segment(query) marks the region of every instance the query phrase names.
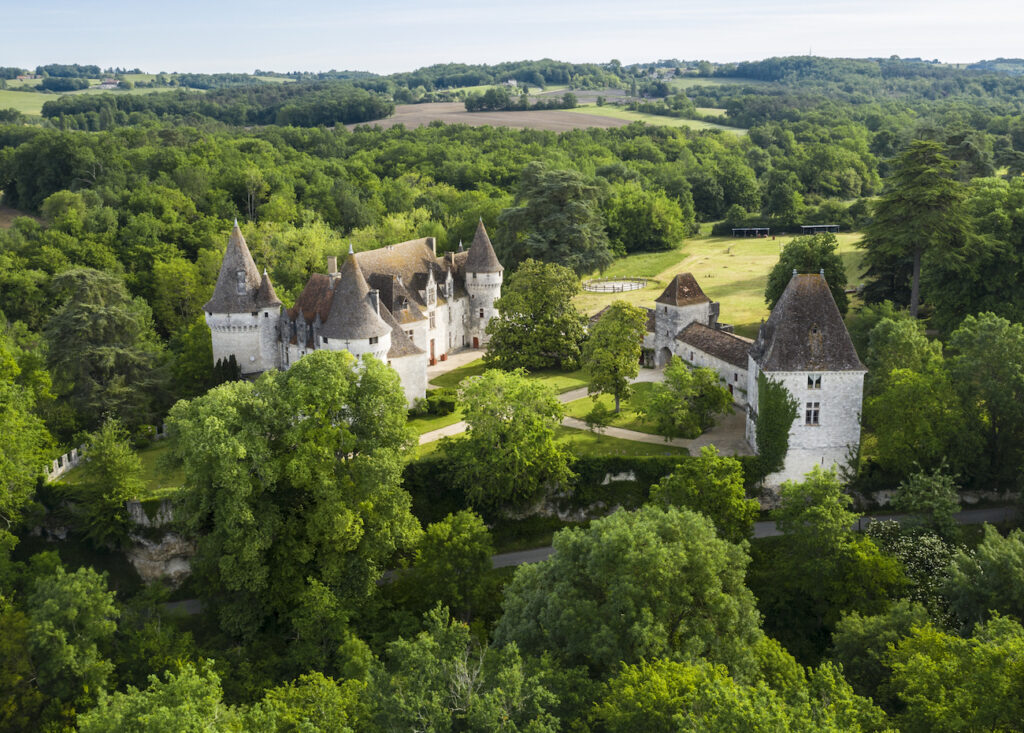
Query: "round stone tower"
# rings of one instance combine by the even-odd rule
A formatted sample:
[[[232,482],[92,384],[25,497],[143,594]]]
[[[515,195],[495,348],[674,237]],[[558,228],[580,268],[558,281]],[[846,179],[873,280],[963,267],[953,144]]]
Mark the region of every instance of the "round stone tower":
[[[280,366],[280,352],[277,333],[281,303],[266,271],[260,275],[236,220],[228,244],[212,297],[204,306],[205,320],[211,331],[214,364],[234,357],[243,375],[253,375]]]
[[[379,291],[370,289],[355,256],[351,252],[343,266],[335,289],[326,321],[318,329],[316,348],[332,350],[346,350],[358,359],[365,354],[369,354],[386,363],[391,346],[391,328],[381,315]]]
[[[494,303],[500,297],[503,274],[503,268],[497,257],[481,219],[479,223],[465,262],[465,286],[470,299],[467,310],[466,334],[474,348],[486,345],[488,339],[485,329],[490,320],[497,315]]]

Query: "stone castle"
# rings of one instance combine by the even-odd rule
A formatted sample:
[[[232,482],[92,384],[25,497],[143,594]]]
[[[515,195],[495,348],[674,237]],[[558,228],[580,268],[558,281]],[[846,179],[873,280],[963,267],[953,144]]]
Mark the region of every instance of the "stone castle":
[[[265,269],[261,276],[236,221],[232,230],[213,294],[204,307],[206,321],[211,331],[214,362],[235,357],[243,376],[252,376],[271,369],[285,369],[304,355],[318,349],[345,350],[357,357],[370,353],[398,371],[408,403],[425,396],[427,367],[445,359],[453,349],[486,345],[486,326],[496,314],[495,302],[500,296],[503,271],[481,220],[469,249],[437,256],[435,238],[422,238],[359,253],[350,251],[339,272],[336,256],[328,258],[326,274],[313,274],[291,309],[283,306]]]
[[[798,402],[798,415],[790,430],[789,449],[783,470],[766,478],[767,485],[777,485],[786,480],[801,480],[816,464],[826,469],[846,461],[849,450],[859,445],[863,382],[867,370],[860,361],[823,274],[794,274],[754,342],[731,332],[731,327],[718,323],[719,305],[708,298],[690,273],[677,275],[648,312],[648,323],[644,346],[649,358],[660,367],[675,354],[691,365],[715,370],[738,406],[746,409],[746,437],[752,448],[756,445],[757,387],[759,373],[784,386]]]

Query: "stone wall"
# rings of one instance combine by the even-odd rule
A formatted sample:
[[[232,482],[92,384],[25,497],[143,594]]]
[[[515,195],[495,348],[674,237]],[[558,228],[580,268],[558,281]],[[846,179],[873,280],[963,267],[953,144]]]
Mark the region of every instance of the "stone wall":
[[[694,367],[703,367],[712,369],[718,374],[723,385],[730,389],[734,403],[740,407],[745,407],[747,403],[747,390],[748,376],[746,368],[742,368],[706,353],[693,346],[675,340],[673,353]]]

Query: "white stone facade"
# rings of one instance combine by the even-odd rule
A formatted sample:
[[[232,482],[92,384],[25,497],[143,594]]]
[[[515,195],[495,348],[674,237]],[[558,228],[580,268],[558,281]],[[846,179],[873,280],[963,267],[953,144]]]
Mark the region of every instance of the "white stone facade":
[[[211,331],[214,364],[234,356],[243,375],[256,374],[278,366],[279,356],[278,331],[279,308],[259,308],[249,313],[205,313],[205,320]]]

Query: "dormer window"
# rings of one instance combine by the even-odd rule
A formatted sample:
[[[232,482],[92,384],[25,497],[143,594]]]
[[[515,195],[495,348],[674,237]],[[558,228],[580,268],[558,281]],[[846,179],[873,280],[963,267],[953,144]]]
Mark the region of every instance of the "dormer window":
[[[821,390],[821,375],[808,375],[807,380],[807,388],[813,390]]]

